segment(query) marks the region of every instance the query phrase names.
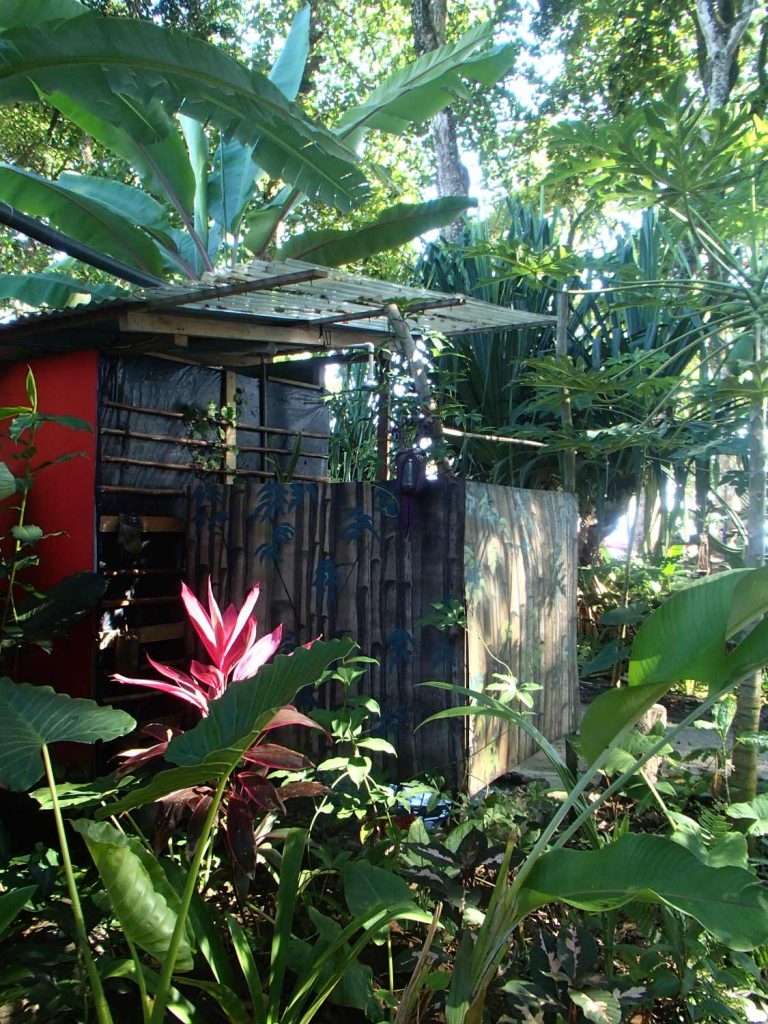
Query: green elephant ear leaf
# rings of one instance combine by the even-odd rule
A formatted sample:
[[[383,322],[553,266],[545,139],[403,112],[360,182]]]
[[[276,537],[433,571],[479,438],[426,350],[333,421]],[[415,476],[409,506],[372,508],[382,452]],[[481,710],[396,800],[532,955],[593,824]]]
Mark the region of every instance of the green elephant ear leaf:
[[[136,726],[135,720],[124,712],[108,707],[100,707],[93,701],[57,693],[51,687],[17,683],[7,677],[1,677],[0,685],[0,784],[11,790],[22,791],[32,787],[44,773],[41,755],[41,746],[61,741],[92,743],[98,740],[111,740],[131,732]]]
[[[580,1008],[586,1020],[599,1024],[620,1024],[622,1015],[621,1005],[614,994],[606,990],[595,989],[583,991],[570,991],[570,997],[573,1003]]]
[[[78,820],[72,825],[83,837],[109,897],[112,907],[126,937],[155,958],[162,961],[167,953],[175,927],[180,906],[179,897],[168,881],[160,864],[148,850],[106,822],[98,823],[86,820]],[[192,970],[193,959],[189,928],[180,946],[176,969],[180,971]]]
[[[209,713],[195,727],[171,740],[165,758],[178,766],[193,766],[216,761],[219,765],[218,776],[232,770],[246,750],[257,738],[276,711],[292,701],[303,687],[316,683],[331,663],[347,657],[355,646],[350,639],[335,639],[328,641],[316,641],[309,649],[299,648],[290,656],[278,655],[252,678],[231,684],[220,698],[211,703]]]
[[[649,835],[629,834],[599,850],[554,849],[543,855],[526,878],[522,898],[526,913],[553,900],[559,900],[589,912],[601,912],[620,907],[635,899],[660,902],[694,918],[729,948],[740,951],[752,950],[768,941],[768,897],[764,888],[750,871],[732,866],[715,867],[704,863],[686,848],[665,838]]]
[[[36,892],[37,886],[33,885],[10,891],[0,895],[0,936],[4,933],[32,896]]]
[[[345,899],[352,914],[358,917],[379,904],[406,905],[413,902],[413,893],[405,879],[390,871],[362,861],[347,863],[342,873]]]
[[[749,801],[732,804],[726,809],[726,814],[733,819],[744,820],[750,823],[748,829],[749,835],[764,835],[768,833],[768,793],[763,793]]]

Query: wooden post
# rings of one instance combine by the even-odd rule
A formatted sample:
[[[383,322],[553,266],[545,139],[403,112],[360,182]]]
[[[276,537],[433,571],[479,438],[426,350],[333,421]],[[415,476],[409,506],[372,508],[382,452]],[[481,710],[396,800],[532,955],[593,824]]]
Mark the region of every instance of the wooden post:
[[[557,294],[556,356],[567,356],[567,336],[568,298],[564,285]],[[576,490],[575,449],[568,449],[562,453],[561,463],[562,469],[563,490],[572,493]],[[573,424],[570,395],[567,388],[563,388],[560,409],[562,426],[567,429],[572,428]]]
[[[389,480],[390,443],[389,390],[389,378],[385,359],[382,356],[379,360],[379,367],[380,389],[378,401],[377,430],[377,459],[376,480],[381,481]]]
[[[407,323],[402,316],[396,303],[390,303],[383,307],[391,330],[404,355],[412,377],[423,415],[430,422],[432,437],[437,446],[437,450],[433,455],[438,465],[441,475],[448,475],[445,459],[439,454],[443,439],[442,425],[437,409],[436,403],[432,396],[430,385],[425,369],[417,359],[416,344]]]
[[[226,486],[231,486],[234,481],[237,459],[236,453],[237,427],[230,425],[225,428],[225,441],[226,449],[224,463],[224,468],[228,471],[224,481]],[[223,404],[234,407],[236,398],[236,374],[231,371],[225,371],[223,383]]]

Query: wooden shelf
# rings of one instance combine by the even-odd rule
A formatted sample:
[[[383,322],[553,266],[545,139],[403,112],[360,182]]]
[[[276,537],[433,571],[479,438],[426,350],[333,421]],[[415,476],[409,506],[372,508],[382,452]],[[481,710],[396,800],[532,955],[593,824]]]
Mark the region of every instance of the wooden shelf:
[[[180,602],[181,597],[177,594],[175,595],[155,596],[149,597],[104,599],[102,602],[102,608],[107,609],[128,608],[138,606],[147,606],[169,604]]]
[[[138,527],[142,533],[186,533],[186,523],[179,518],[166,516],[138,516]],[[113,533],[118,532],[120,525],[120,517],[116,515],[101,515],[99,523],[99,533]]]
[[[130,630],[131,634],[135,635],[141,644],[160,642],[170,640],[181,639],[185,636],[186,625],[183,621],[178,623],[163,624],[144,626]]]
[[[153,577],[158,577],[172,575],[181,576],[184,570],[178,567],[168,567],[166,568],[138,568],[116,569],[103,570],[99,574],[102,578],[111,579],[122,577],[140,578]]]

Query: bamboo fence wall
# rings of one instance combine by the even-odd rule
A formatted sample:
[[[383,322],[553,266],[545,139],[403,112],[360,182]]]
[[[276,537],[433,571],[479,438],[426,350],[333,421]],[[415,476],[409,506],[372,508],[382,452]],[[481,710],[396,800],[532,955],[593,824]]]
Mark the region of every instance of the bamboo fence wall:
[[[258,581],[264,590],[256,611],[263,631],[282,623],[289,644],[305,642],[317,636],[350,636],[360,644],[361,653],[379,662],[368,669],[364,690],[381,705],[380,731],[399,751],[396,773],[402,780],[426,769],[442,774],[451,785],[465,784],[472,793],[509,770],[533,750],[526,736],[486,718],[470,723],[461,717],[416,728],[431,713],[462,700],[452,694],[416,684],[436,680],[481,689],[499,684],[498,674],[542,687],[534,693],[533,720],[550,740],[574,730],[578,723],[575,630],[575,499],[563,494],[527,491],[449,480],[431,482],[416,498],[400,498],[393,485],[289,483],[245,480],[228,487],[210,487],[193,503],[186,564],[195,570],[198,590],[211,574],[222,600],[239,603],[247,589]],[[423,621],[466,601],[467,630]],[[329,690],[303,698],[331,705],[341,696]]]

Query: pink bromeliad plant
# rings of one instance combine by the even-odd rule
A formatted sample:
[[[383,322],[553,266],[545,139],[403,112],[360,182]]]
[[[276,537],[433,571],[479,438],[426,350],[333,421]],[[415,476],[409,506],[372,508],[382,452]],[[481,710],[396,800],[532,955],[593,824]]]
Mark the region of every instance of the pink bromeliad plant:
[[[252,614],[260,592],[259,585],[251,588],[239,613],[232,604],[222,614],[213,594],[209,578],[207,612],[186,584],[182,582],[181,598],[190,621],[212,663],[207,664],[191,660],[188,673],[157,662],[147,655],[150,665],[167,681],[127,677],[117,674],[112,677],[117,682],[159,690],[194,706],[203,717],[207,717],[210,702],[221,696],[230,683],[250,678],[278,651],[282,638],[282,625],[260,639],[256,639],[257,626]]]
[[[282,625],[259,639],[253,612],[261,590],[258,585],[252,588],[239,611],[231,604],[222,614],[208,581],[208,611],[183,582],[181,596],[189,620],[210,660],[209,664],[192,659],[187,672],[159,663],[147,655],[147,660],[162,679],[131,678],[118,674],[111,676],[117,682],[161,691],[194,707],[201,717],[208,717],[211,702],[222,696],[227,687],[253,677],[279,649],[282,638]],[[299,725],[317,729],[322,727],[291,705],[286,705],[275,713],[243,757],[248,767],[235,773],[224,802],[227,818],[227,837],[237,875],[251,877],[256,863],[255,814],[260,810],[283,809],[283,801],[291,797],[314,795],[325,790],[318,783],[307,782],[284,785],[278,789],[264,773],[275,768],[293,771],[312,765],[303,754],[278,744],[265,742],[267,733],[284,726]],[[212,797],[209,787],[199,786],[173,793],[159,801],[161,808],[156,827],[156,846],[166,840],[186,809],[191,810],[187,852],[194,849],[196,837]],[[156,741],[152,746],[127,750],[119,755],[122,762],[117,774],[124,775],[165,754],[170,741],[184,730],[154,723],[143,726],[143,734]]]

